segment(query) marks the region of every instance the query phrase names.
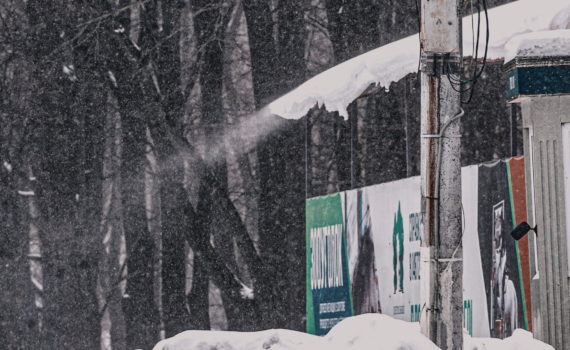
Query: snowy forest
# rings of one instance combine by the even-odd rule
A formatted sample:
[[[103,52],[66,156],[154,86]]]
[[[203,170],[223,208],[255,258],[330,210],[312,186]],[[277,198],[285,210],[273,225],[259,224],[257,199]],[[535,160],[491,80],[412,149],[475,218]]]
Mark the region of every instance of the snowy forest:
[[[299,121],[258,113],[265,105],[327,69],[370,50],[418,32],[418,4],[413,0],[65,0],[2,0],[0,6],[0,348],[10,349],[150,349],[159,340],[189,329],[247,331],[277,328],[304,330],[305,302],[305,198],[402,178],[419,174],[419,85],[415,73],[385,89],[366,91],[350,105],[348,121],[318,105]],[[470,119],[463,120],[462,166],[521,153],[522,139],[511,149],[512,109],[507,106],[502,62],[489,62],[470,104],[463,107]],[[510,1],[491,0],[490,8]],[[471,1],[460,1],[466,14]]]

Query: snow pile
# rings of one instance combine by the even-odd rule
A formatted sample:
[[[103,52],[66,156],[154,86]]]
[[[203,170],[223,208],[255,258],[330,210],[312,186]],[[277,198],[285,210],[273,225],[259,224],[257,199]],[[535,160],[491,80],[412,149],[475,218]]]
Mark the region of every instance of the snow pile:
[[[304,333],[281,329],[247,333],[233,332],[193,331],[182,332],[174,337],[161,341],[155,346],[153,350],[202,350],[206,349],[227,350],[336,350],[347,350],[352,349],[365,350],[369,349],[382,350],[435,350],[440,349],[420,332],[419,324],[406,322],[394,319],[390,316],[378,314],[366,314],[345,319],[332,328],[324,338]]]
[[[325,104],[328,111],[339,111],[340,115],[347,117],[346,107],[363,92],[371,83],[378,83],[382,86],[388,86],[393,81],[397,81],[404,77],[410,72],[416,71],[418,67],[419,49],[419,38],[415,35],[389,44],[349,60],[330,69],[309,80],[294,90],[270,104],[269,108],[272,113],[288,119],[297,119],[303,117],[317,102],[321,105]]]
[[[554,350],[553,347],[538,340],[534,339],[532,333],[521,329],[516,329],[511,337],[509,337],[503,340],[491,338],[471,338],[468,334],[464,334],[464,350]]]
[[[320,343],[316,343],[317,347],[311,349],[326,350],[347,350],[351,349],[366,350],[435,350],[440,349],[436,345],[421,333],[419,323],[412,323],[394,319],[390,316],[378,314],[364,314],[343,320],[330,330]]]
[[[489,25],[490,35],[488,57],[490,59],[498,59],[505,58],[507,51],[505,46],[511,39],[522,34],[543,31],[550,31],[570,28],[570,0],[521,0],[494,8],[488,11],[489,17]],[[473,45],[471,25],[471,17],[466,17],[463,21],[464,57],[471,54]],[[482,57],[485,45],[484,26],[485,19],[483,13],[481,19],[482,26],[481,30],[479,48],[479,57]],[[475,30],[476,32],[477,15],[474,15]]]
[[[156,344],[153,350],[208,350],[212,349],[221,350],[265,350],[269,349],[276,350],[306,349],[313,348],[312,345],[322,340],[320,337],[290,330],[274,329],[265,331],[244,333],[236,332],[202,331],[185,331],[169,339],[163,340]]]
[[[367,314],[347,318],[334,326],[324,338],[296,331],[277,329],[249,333],[231,332],[201,331],[186,331],[156,344],[153,350],[268,350],[376,350],[436,350],[440,349],[420,332],[419,323],[411,323],[394,319],[390,316],[379,314]],[[551,346],[534,339],[531,333],[517,328],[512,337],[503,340],[484,338],[471,338],[468,334],[464,334],[464,350],[555,350]]]
[[[505,62],[508,62],[518,56],[530,57],[543,56],[566,56],[570,55],[570,30],[566,29],[567,30],[561,30],[536,32],[520,35],[510,40],[505,47],[507,52],[505,58]]]
[[[346,107],[372,84],[376,83],[387,88],[390,83],[402,79],[408,74],[417,70],[419,55],[419,39],[417,34],[376,49],[347,61],[328,70],[309,80],[294,90],[271,103],[268,107],[271,113],[290,119],[298,119],[305,115],[316,103],[325,104],[328,111],[338,111],[340,115],[347,117]],[[512,37],[527,33],[570,28],[570,0],[521,0],[488,10],[490,35],[488,51],[488,59],[497,59],[504,58],[506,54],[505,46]],[[472,23],[472,19],[476,33],[478,19],[475,13],[474,18],[470,16],[463,18],[463,37],[464,57],[472,54],[474,45]],[[483,56],[485,45],[485,16],[481,14],[481,32],[479,46],[479,57]]]

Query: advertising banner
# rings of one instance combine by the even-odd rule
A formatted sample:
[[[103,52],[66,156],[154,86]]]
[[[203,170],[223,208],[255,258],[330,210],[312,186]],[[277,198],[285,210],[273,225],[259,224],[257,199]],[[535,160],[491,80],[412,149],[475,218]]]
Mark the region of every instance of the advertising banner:
[[[421,218],[420,185],[419,176],[402,180],[361,189],[362,206],[366,211],[373,235],[373,242],[375,254],[374,260],[376,266],[375,277],[379,282],[377,286],[379,298],[379,308],[382,313],[388,314],[398,319],[409,321],[418,321],[420,309],[420,224]],[[359,290],[353,290],[353,295],[358,295]]]
[[[526,192],[524,161],[524,156],[508,158],[507,162],[509,175],[508,175],[511,198],[513,217],[513,228],[523,222],[527,221]],[[519,272],[521,280],[521,289],[525,326],[527,330],[532,331],[532,320],[531,293],[530,256],[528,235],[515,242],[519,260]]]
[[[383,313],[404,321],[419,322],[421,309],[420,300],[420,230],[421,216],[420,177],[414,177],[401,180],[307,200],[307,332],[323,335],[343,317],[365,313]],[[530,299],[525,284],[530,288],[528,277],[528,242],[523,253],[509,234],[516,223],[524,220],[520,202],[524,187],[524,161],[520,158],[462,168],[463,213],[464,307],[464,328],[474,337],[507,337],[517,328],[529,328],[527,312],[530,308]],[[334,267],[331,271],[342,271],[342,283],[319,282],[324,275],[328,276],[329,264],[342,264],[342,268]],[[335,242],[317,237],[336,237],[336,229],[321,233],[336,225],[341,229],[343,252],[337,252]],[[340,277],[332,273],[330,281],[341,281]],[[322,260],[328,264],[325,270]],[[322,246],[326,240],[326,249]]]
[[[506,161],[499,160],[492,163],[486,163],[479,166],[478,207],[479,244],[483,265],[483,271],[490,321],[490,337],[503,338],[510,336],[516,328],[524,328],[524,312],[522,308],[522,297],[516,241],[509,236],[513,226],[512,210]]]
[[[319,335],[324,335],[336,324],[346,317],[353,315],[352,308],[352,302],[347,264],[346,246],[341,198],[341,194],[336,194],[307,200],[306,207],[306,236],[307,258],[307,333]]]

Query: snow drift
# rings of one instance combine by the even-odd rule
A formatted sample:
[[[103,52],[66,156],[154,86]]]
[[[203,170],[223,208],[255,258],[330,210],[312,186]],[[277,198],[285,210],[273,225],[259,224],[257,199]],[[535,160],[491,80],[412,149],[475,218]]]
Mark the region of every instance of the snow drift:
[[[419,57],[419,39],[417,34],[381,47],[342,63],[316,76],[289,93],[269,104],[269,112],[288,119],[300,119],[317,103],[326,105],[328,111],[338,111],[340,115],[347,117],[347,106],[363,92],[370,84],[375,83],[385,87],[417,70]],[[516,36],[527,33],[570,28],[570,0],[520,0],[488,10],[490,35],[488,51],[488,59],[500,59],[506,56],[506,43]],[[472,54],[474,45],[473,40],[472,19],[470,15],[463,19],[463,39],[464,57]],[[481,14],[481,37],[479,45],[479,57],[483,54],[485,46],[485,17]],[[476,32],[478,19],[476,13],[473,18]]]
[[[273,329],[264,331],[247,333],[218,331],[185,331],[171,338],[161,341],[154,346],[153,350],[251,350],[264,350],[268,349],[277,350],[310,348],[311,345],[321,340],[320,338],[309,334],[287,330],[279,329]]]
[[[324,338],[300,332],[278,329],[247,333],[233,332],[199,331],[189,331],[183,332],[173,337],[159,342],[152,350],[268,350],[414,350],[435,350],[440,349],[420,332],[419,324],[394,319],[389,316],[380,314],[365,314],[348,318],[338,323]],[[471,338],[468,334],[464,334],[464,350],[553,350],[554,348],[533,338],[531,333],[518,329],[513,336],[504,340],[484,338]]]
[[[521,329],[517,329],[512,336],[503,340],[494,338],[471,338],[468,334],[464,334],[464,350],[554,350],[553,347],[540,341],[533,339],[532,333]]]

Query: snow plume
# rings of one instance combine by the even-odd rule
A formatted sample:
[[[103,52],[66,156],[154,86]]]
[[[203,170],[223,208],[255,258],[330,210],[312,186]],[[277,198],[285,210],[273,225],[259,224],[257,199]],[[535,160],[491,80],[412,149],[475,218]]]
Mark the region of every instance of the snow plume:
[[[204,133],[204,128],[197,128],[189,132],[189,140],[196,149],[206,163],[212,164],[224,156],[229,149],[237,155],[247,154],[253,151],[260,140],[264,139],[267,135],[283,126],[285,121],[284,119],[271,114],[267,107],[256,112],[233,119],[233,123],[224,125],[214,130]]]
[[[338,111],[343,117],[347,117],[347,106],[372,84],[376,84],[380,87],[389,87],[391,82],[399,81],[408,74],[417,71],[419,56],[419,39],[417,34],[411,36],[376,49],[347,61],[332,68],[307,81],[296,89],[268,105],[270,112],[288,119],[300,119],[316,104],[325,105],[328,111]],[[506,45],[511,38],[526,33],[570,28],[570,0],[520,0],[488,10],[490,34],[488,52],[488,59],[500,59],[506,56]],[[475,13],[473,20],[470,16],[463,18],[463,40],[464,56],[471,56],[474,46],[473,39],[472,20],[475,24],[476,32],[478,19]],[[479,45],[479,57],[483,56],[485,45],[485,16],[481,13],[481,33]]]

